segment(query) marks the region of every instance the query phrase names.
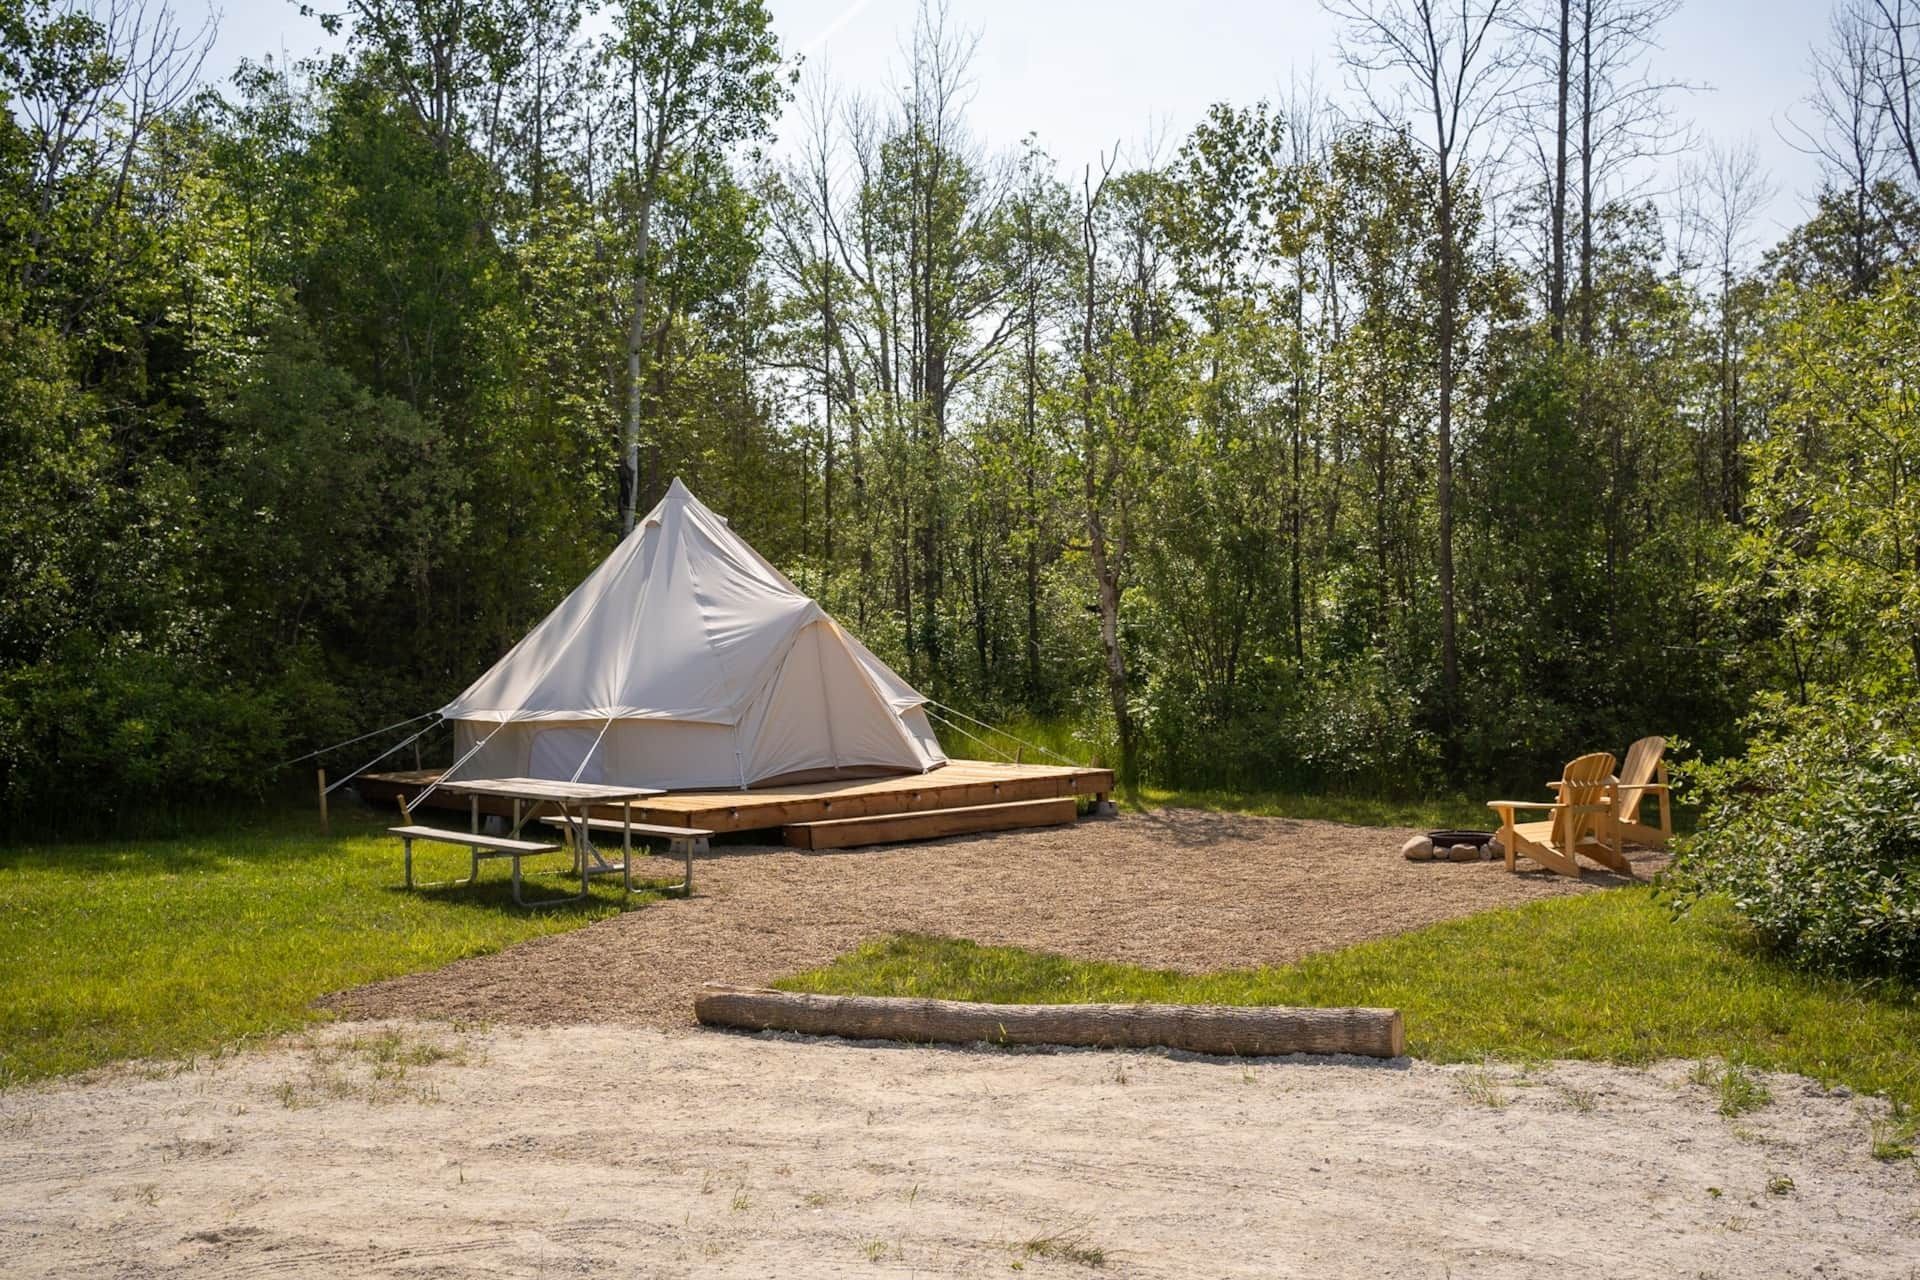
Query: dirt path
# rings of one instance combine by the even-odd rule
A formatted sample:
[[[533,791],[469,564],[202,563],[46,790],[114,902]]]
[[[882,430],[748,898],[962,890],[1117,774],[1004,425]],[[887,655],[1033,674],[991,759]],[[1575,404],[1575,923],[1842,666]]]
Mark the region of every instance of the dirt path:
[[[1562,1063],[1534,1069],[1200,1061],[1141,1054],[937,1050],[603,1026],[456,1031],[443,1023],[333,1025],[306,1042],[245,1052],[169,1075],[131,1069],[0,1097],[0,1270],[14,1277],[495,1276],[634,1274],[651,1276],[1010,1275],[1188,1277],[1911,1277],[1920,1254],[1920,1175],[1868,1155],[1869,1104],[1829,1094],[1795,1077],[1772,1077],[1773,1105],[1731,1122],[1677,1062],[1642,1071]]]
[[[828,961],[863,941],[896,931],[922,931],[1103,959],[1198,971],[1276,963],[1485,909],[1622,883],[1618,877],[1591,868],[1579,883],[1540,870],[1510,876],[1499,863],[1413,864],[1396,852],[1410,831],[1176,810],[1079,823],[1073,827],[842,852],[804,854],[781,848],[722,846],[696,866],[696,898],[660,904],[574,932],[342,994],[327,1002],[358,1017],[437,1016],[553,1025],[593,1021],[676,1027],[690,1023],[692,997],[705,980],[758,982]],[[1642,854],[1635,865],[1643,878],[1659,859]]]

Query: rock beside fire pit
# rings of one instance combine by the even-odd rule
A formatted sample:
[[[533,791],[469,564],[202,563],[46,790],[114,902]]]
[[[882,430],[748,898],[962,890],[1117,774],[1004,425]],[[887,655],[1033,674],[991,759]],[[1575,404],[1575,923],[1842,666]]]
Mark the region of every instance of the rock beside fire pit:
[[[1492,832],[1445,830],[1411,838],[1402,845],[1401,855],[1410,861],[1439,861],[1468,862],[1504,858],[1504,852]]]

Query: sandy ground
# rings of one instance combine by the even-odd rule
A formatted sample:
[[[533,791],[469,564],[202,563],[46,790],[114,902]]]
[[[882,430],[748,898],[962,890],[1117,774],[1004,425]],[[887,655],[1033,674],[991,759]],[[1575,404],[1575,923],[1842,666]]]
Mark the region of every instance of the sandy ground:
[[[827,962],[862,942],[897,931],[921,931],[1102,959],[1197,971],[1277,963],[1493,907],[1618,885],[1622,878],[1590,866],[1577,883],[1538,868],[1510,875],[1497,863],[1408,863],[1397,852],[1410,831],[1178,810],[1079,822],[1076,826],[888,847],[814,853],[758,846],[720,846],[696,864],[696,896],[645,908],[580,930],[335,996],[326,1003],[358,1017],[434,1016],[551,1025],[606,1021],[663,1027],[689,1025],[693,996],[706,980],[758,983]],[[1636,854],[1635,874],[1642,879],[1661,863],[1658,855]],[[677,876],[677,865],[661,859],[661,874]]]
[[[1562,1063],[1530,1070],[1288,1060],[1224,1063],[1152,1054],[926,1049],[625,1027],[458,1029],[446,1023],[337,1023],[307,1038],[174,1070],[114,1069],[88,1079],[0,1094],[0,1271],[12,1277],[997,1275],[1215,1277],[1911,1277],[1920,1273],[1920,1174],[1869,1156],[1871,1104],[1777,1075],[1771,1107],[1728,1121],[1680,1062],[1642,1071]]]

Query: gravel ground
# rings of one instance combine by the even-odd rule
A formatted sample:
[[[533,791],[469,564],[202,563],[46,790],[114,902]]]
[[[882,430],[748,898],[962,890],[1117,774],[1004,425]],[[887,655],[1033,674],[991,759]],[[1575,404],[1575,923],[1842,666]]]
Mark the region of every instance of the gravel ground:
[[[324,1002],[354,1017],[440,1017],[541,1025],[608,1023],[671,1027],[691,1024],[694,993],[707,981],[758,983],[829,961],[864,941],[895,932],[917,931],[1194,972],[1277,963],[1486,909],[1625,883],[1622,877],[1590,867],[1578,883],[1539,869],[1509,875],[1501,863],[1409,863],[1397,851],[1412,831],[1183,810],[1084,820],[1076,826],[865,849],[803,853],[781,847],[724,845],[696,863],[696,897],[666,902],[491,955],[337,994]],[[1636,875],[1643,879],[1661,864],[1658,854],[1635,854]],[[662,876],[678,865],[662,859]]]
[[[1680,1061],[1640,1070],[1575,1063],[1455,1067],[1333,1059],[1197,1060],[1164,1054],[933,1049],[613,1026],[453,1028],[444,1023],[351,1023],[186,1067],[123,1067],[55,1085],[0,1091],[0,1274],[40,1279],[291,1276],[480,1280],[543,1276],[968,1276],[1377,1279],[1912,1278],[1920,1251],[1915,1168],[1870,1157],[1869,1126],[1886,1106],[1776,1074],[1771,1106],[1729,1121]]]

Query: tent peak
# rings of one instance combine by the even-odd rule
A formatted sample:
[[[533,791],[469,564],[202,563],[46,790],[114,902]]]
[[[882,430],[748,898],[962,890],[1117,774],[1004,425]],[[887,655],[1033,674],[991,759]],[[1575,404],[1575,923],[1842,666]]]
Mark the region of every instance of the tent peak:
[[[676,475],[671,482],[663,501],[689,501],[694,500],[690,491]]]

